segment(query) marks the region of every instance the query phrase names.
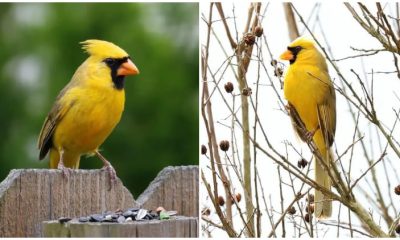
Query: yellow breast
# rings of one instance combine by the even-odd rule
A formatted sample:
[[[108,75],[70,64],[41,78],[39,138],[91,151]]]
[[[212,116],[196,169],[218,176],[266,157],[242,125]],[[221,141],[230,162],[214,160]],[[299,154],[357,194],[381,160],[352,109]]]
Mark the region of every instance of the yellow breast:
[[[120,120],[124,107],[125,96],[123,90],[117,90],[113,88],[95,87],[82,87],[71,89],[64,97],[66,102],[70,102],[71,106],[67,113],[60,121],[55,130],[53,142],[57,148],[61,147],[67,151],[69,151],[82,154],[92,152],[100,146],[110,134]],[[68,98],[73,99],[72,101],[68,101]]]
[[[300,66],[292,65],[288,70],[285,77],[284,86],[284,93],[285,97],[296,109],[299,115],[309,131],[315,129],[318,125],[317,104],[321,102],[324,97],[323,95],[327,86],[327,85],[317,78],[321,76],[321,71],[315,67],[311,66],[306,66],[302,65]]]

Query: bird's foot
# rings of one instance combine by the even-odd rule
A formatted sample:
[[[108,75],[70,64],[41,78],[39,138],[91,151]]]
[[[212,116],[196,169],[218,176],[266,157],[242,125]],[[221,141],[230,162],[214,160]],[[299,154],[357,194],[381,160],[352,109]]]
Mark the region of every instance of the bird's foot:
[[[292,109],[290,105],[288,104],[284,106],[285,110],[289,112],[290,114],[291,109]]]
[[[110,178],[111,181],[115,181],[116,179],[116,172],[114,168],[113,168],[111,164],[109,165],[105,165],[102,169],[106,170],[109,174]]]
[[[103,168],[102,169],[108,172],[110,179],[109,177],[110,181],[110,191],[111,189],[115,184],[116,182],[116,172],[114,168],[113,168],[111,164],[105,164]]]
[[[60,161],[57,168],[62,171],[62,174],[65,179],[68,180],[72,172],[72,169],[70,168],[65,167],[63,163]]]
[[[110,178],[110,191],[112,187],[114,185],[115,185],[116,176],[116,172],[114,168],[112,166],[109,161],[106,160],[104,156],[103,157],[97,149],[95,152],[95,153],[102,161],[104,165],[104,167],[102,169],[106,170],[109,174]]]
[[[307,142],[311,142],[315,133],[314,131],[308,131],[305,133],[305,137]]]
[[[317,128],[311,131],[306,131],[305,134],[305,138],[307,142],[311,142],[316,132],[319,128],[318,126]]]

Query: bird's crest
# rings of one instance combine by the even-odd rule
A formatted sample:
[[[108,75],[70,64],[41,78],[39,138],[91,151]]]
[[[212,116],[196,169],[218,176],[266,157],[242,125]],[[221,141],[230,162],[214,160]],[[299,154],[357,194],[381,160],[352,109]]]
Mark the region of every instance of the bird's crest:
[[[127,57],[128,55],[125,51],[116,45],[110,42],[105,41],[101,40],[92,39],[81,42],[82,46],[82,50],[83,49],[91,56],[103,58],[120,58]]]
[[[314,40],[306,36],[300,36],[291,43],[290,42],[289,47],[291,47],[300,46],[304,48],[308,48],[315,47],[315,43]]]

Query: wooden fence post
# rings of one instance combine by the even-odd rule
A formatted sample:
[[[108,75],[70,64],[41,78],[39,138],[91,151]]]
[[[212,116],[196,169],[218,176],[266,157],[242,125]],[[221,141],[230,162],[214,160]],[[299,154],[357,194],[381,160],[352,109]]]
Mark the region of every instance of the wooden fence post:
[[[198,237],[199,205],[199,185],[198,166],[182,166],[178,167],[168,167],[160,172],[143,194],[135,201],[132,195],[123,185],[118,178],[110,190],[108,173],[101,170],[74,170],[67,179],[62,175],[60,170],[38,169],[24,169],[12,170],[9,175],[0,185],[0,237],[93,237],[97,236],[108,237]],[[134,207],[140,207],[154,211],[159,205],[168,210],[176,210],[180,216],[173,216],[168,220],[135,221],[124,223],[106,223],[78,222],[78,217],[109,211],[122,210]],[[73,220],[63,224],[55,221],[61,217],[73,218]]]
[[[163,206],[165,209],[178,211],[178,215],[197,217],[199,217],[199,170],[198,166],[181,166],[177,167],[167,167],[163,169],[144,192],[137,198],[137,202],[143,207],[149,209],[154,209],[158,206]]]
[[[121,181],[117,178],[115,185],[109,191],[109,178],[107,172],[100,170],[77,170],[72,173],[67,180],[63,177],[60,170],[38,169],[19,169],[11,171],[9,175],[4,181],[0,183],[0,237],[39,237],[42,233],[42,221],[57,219],[61,217],[76,217],[83,216],[112,209],[133,207],[138,205],[134,200],[132,195],[123,185]]]

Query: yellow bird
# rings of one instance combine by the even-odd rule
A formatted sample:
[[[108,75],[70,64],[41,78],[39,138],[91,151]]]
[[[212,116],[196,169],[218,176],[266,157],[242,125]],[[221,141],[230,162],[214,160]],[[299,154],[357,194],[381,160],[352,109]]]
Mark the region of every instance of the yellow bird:
[[[328,68],[324,57],[316,47],[314,41],[301,37],[292,42],[284,53],[279,58],[290,61],[290,66],[285,74],[284,83],[284,94],[287,101],[290,114],[296,132],[303,141],[309,141],[313,139],[322,157],[323,161],[329,167],[333,162],[333,156],[330,148],[333,144],[336,127],[336,100],[334,88],[328,72]],[[315,215],[320,218],[326,218],[331,216],[332,208],[332,204],[331,200],[316,189],[315,194]],[[322,162],[315,158],[315,181],[327,189],[331,189],[331,182],[327,171],[325,171]]]
[[[67,176],[69,169],[79,169],[80,156],[86,154],[97,155],[103,162],[110,175],[111,180],[115,179],[115,170],[111,165],[99,152],[99,148],[120,120],[124,107],[125,98],[124,87],[125,75],[138,75],[139,71],[129,56],[124,50],[110,42],[98,40],[88,40],[81,43],[85,51],[90,55],[78,68],[70,81],[59,94],[42,127],[38,141],[38,146],[40,150],[39,159],[43,159],[50,151],[50,168],[57,168],[63,170],[63,174]]]

